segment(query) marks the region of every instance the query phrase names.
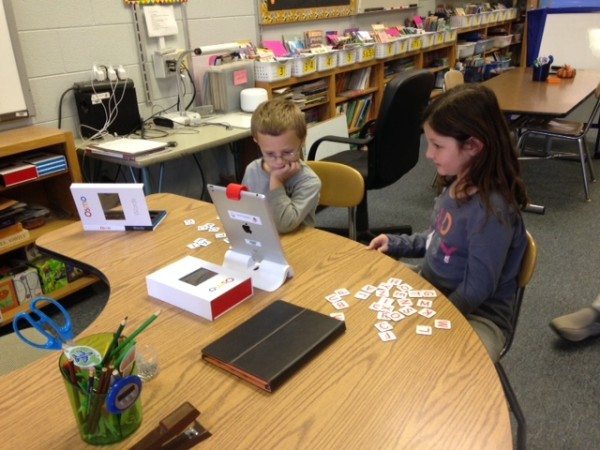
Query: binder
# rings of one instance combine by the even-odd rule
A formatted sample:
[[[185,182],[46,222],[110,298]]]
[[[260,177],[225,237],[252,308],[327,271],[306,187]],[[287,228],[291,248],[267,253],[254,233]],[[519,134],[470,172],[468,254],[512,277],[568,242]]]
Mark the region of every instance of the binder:
[[[345,331],[345,323],[326,315],[294,305],[282,300],[277,300],[243,323],[209,345],[202,350],[202,359],[268,392],[272,392],[280,386],[306,363]]]

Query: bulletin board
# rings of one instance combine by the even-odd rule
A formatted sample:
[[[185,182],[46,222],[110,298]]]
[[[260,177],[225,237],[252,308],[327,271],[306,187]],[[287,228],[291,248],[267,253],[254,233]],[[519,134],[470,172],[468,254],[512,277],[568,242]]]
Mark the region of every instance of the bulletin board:
[[[356,14],[356,0],[259,0],[259,16],[261,25],[265,25],[308,21],[335,18],[349,16]]]

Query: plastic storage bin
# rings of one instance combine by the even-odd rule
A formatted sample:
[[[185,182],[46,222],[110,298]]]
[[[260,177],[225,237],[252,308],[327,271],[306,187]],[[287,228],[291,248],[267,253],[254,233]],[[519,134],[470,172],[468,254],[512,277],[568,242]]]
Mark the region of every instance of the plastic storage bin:
[[[292,59],[292,76],[296,77],[300,77],[316,72],[317,68],[317,54],[312,56],[297,56]]]
[[[272,62],[256,61],[254,62],[255,76],[255,81],[264,81],[269,82],[287,79],[291,77],[292,69],[292,60],[287,59]]]
[[[347,49],[342,49],[337,52],[338,60],[338,66],[340,67],[352,64],[356,62],[356,48],[349,48]]]
[[[403,54],[407,52],[409,47],[409,37],[407,36],[403,36],[398,38],[395,42],[395,55],[399,55]]]
[[[361,62],[372,60],[375,58],[375,54],[376,50],[375,48],[375,44],[364,44],[364,45],[356,49],[356,61]]]
[[[472,42],[464,42],[466,43],[461,43],[457,44],[457,57],[460,58],[465,58],[474,55],[476,43]]]
[[[434,32],[434,45],[440,45],[444,43],[445,41],[445,31],[441,30],[443,31],[438,31]]]
[[[488,39],[484,39],[480,40],[475,43],[474,54],[481,54],[491,49],[493,45],[494,40],[495,39],[492,38]]]
[[[494,36],[493,39],[493,47],[500,48],[506,47],[511,44],[513,37],[512,33],[511,35],[499,36]]]
[[[316,55],[317,59],[317,71],[324,71],[332,69],[336,67],[338,62],[337,57],[337,51],[333,51]]]
[[[421,48],[426,48],[430,47],[434,45],[435,33],[431,32],[426,32],[421,34],[420,33],[421,41]]]
[[[469,25],[469,20],[467,16],[456,16],[456,15],[450,17],[450,23],[451,27],[456,28],[461,28],[468,27]]]
[[[422,42],[421,35],[408,35],[408,51],[416,51],[421,49],[422,47]]]
[[[446,42],[446,43],[455,41],[457,38],[457,32],[456,28],[452,28],[445,31],[444,32],[444,42]]]
[[[396,41],[384,43],[375,43],[375,59],[384,59],[388,57],[394,56],[396,53]]]

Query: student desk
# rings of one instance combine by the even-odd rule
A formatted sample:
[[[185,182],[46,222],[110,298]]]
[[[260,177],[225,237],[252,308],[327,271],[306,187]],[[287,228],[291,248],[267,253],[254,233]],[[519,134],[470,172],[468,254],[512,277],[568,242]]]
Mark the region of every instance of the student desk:
[[[210,448],[512,448],[512,438],[507,404],[494,367],[475,333],[454,306],[441,295],[434,301],[435,317],[452,320],[452,330],[435,330],[432,336],[415,335],[416,324],[433,324],[433,320],[414,315],[394,325],[397,341],[381,342],[374,327],[376,312],[367,309],[371,302],[349,298],[350,308],[345,310],[347,331],[273,393],[267,393],[200,360],[202,348],[278,298],[328,314],[334,310],[324,297],[342,286],[354,293],[367,283],[376,284],[391,277],[400,277],[418,289],[432,288],[422,278],[395,260],[345,238],[314,229],[303,229],[282,237],[282,243],[296,275],[273,294],[257,290],[253,296],[212,323],[147,296],[144,276],[187,254],[220,264],[227,244],[212,238],[213,244],[203,249],[189,250],[185,245],[201,235],[196,226],[206,222],[217,222],[213,205],[171,194],[153,194],[148,199],[151,208],[169,210],[166,220],[153,232],[83,232],[79,222],[42,236],[37,242],[46,252],[63,255],[91,267],[110,283],[110,298],[101,314],[82,335],[115,330],[122,317],[129,316],[125,334],[136,327],[160,307],[164,312],[137,340],[157,347],[161,372],[142,389],[143,421],[139,430],[118,447],[130,446],[157,425],[160,420],[186,400],[201,411],[200,422],[213,434],[201,447]],[[82,446],[58,368],[58,352],[53,352],[28,366],[0,378],[2,445],[7,448],[78,448]],[[194,217],[197,225],[185,227],[183,220]]]
[[[560,83],[554,84],[532,81],[532,68],[519,68],[507,71],[482,83],[496,93],[501,110],[506,113],[533,116],[544,116],[548,118],[561,118],[567,116],[593,94],[600,81],[600,70],[578,70],[576,76],[570,79],[560,79]],[[600,157],[600,132],[596,141],[594,156]]]
[[[164,163],[176,159],[189,155],[194,155],[196,165],[201,166],[195,154],[201,151],[217,147],[222,145],[231,144],[234,158],[236,175],[241,181],[241,169],[239,162],[239,151],[236,146],[240,140],[250,137],[250,130],[231,127],[227,129],[222,125],[207,124],[199,127],[187,127],[174,130],[173,134],[165,137],[157,138],[148,137],[147,139],[167,142],[172,141],[178,144],[174,147],[170,147],[138,157],[134,160],[130,160],[96,154],[89,152],[84,153],[84,158],[93,158],[128,167],[133,180],[137,180],[134,170],[139,169],[145,193],[149,194],[155,192],[152,188],[149,172],[149,168],[154,165],[159,165],[159,178],[156,192],[161,192],[164,169]],[[84,152],[86,147],[82,141],[77,141],[78,151]],[[205,183],[204,176],[201,182]]]

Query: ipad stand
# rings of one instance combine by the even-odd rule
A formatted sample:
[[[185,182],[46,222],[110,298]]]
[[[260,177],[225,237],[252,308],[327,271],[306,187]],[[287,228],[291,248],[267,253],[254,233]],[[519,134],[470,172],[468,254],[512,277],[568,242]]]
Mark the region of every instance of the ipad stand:
[[[223,266],[229,268],[251,275],[253,286],[272,293],[284,283],[288,277],[292,278],[293,274],[291,266],[287,264],[283,264],[263,259],[262,261],[258,262],[250,255],[240,253],[230,249],[226,252],[224,257]]]

